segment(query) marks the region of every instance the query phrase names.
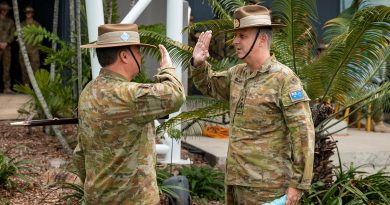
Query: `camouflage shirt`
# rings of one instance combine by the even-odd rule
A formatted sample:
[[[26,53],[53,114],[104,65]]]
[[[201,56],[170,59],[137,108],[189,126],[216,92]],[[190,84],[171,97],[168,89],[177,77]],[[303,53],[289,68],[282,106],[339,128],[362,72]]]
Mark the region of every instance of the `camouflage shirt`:
[[[31,45],[26,43],[26,45],[25,43],[26,49],[28,53],[35,52],[39,52],[39,47],[36,45]],[[42,26],[35,20],[31,20],[33,21],[30,23],[25,20],[21,22],[21,26],[22,28],[29,25],[34,25],[38,27]]]
[[[191,67],[192,76],[195,84],[203,93],[216,98],[229,100],[230,106],[230,139],[226,165],[227,163],[226,185],[235,185],[256,187],[268,189],[284,189],[291,187],[302,189],[308,189],[311,183],[314,157],[314,131],[308,99],[299,79],[288,67],[278,62],[272,55],[262,66],[259,70],[251,73],[247,64],[240,64],[221,72],[212,72],[210,64],[197,68]]]
[[[9,44],[14,40],[15,26],[14,21],[8,17],[3,18],[5,19],[0,19],[0,42],[5,42]]]
[[[176,77],[174,68],[163,66],[155,77],[157,83],[151,84],[142,84],[128,81],[125,77],[106,69],[102,69],[98,77],[85,87],[80,96],[78,109],[79,115],[78,144],[74,152],[74,162],[84,184],[84,188],[87,204],[111,205],[126,204],[140,204],[151,205],[159,202],[159,196],[156,178],[155,165],[156,161],[155,146],[155,136],[154,119],[165,116],[179,109],[185,99],[183,86]]]

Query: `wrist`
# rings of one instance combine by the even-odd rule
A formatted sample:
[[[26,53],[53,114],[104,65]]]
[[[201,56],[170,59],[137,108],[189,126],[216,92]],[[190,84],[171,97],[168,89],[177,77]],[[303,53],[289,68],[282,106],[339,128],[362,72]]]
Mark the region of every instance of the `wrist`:
[[[203,62],[199,62],[197,61],[192,57],[190,61],[190,62],[193,67],[199,67],[203,65],[205,63]]]

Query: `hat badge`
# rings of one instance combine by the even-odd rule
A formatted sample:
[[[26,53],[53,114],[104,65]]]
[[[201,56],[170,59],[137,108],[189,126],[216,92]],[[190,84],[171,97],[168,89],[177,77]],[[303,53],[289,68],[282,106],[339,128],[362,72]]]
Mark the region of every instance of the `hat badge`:
[[[239,19],[234,19],[234,28],[238,28],[240,26],[240,22]]]
[[[129,33],[128,35],[125,31],[120,37],[123,41],[128,41],[129,37]]]

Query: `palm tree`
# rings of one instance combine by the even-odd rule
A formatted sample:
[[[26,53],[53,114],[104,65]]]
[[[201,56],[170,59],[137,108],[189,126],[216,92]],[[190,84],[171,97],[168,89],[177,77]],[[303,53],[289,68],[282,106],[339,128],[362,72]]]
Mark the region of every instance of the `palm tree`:
[[[43,96],[35,78],[34,75],[27,53],[23,38],[20,22],[19,17],[19,12],[17,0],[13,0],[13,9],[15,22],[16,24],[18,40],[21,52],[27,69],[27,71],[30,81],[41,106],[43,109],[45,114],[48,119],[53,119],[53,117]],[[62,133],[58,130],[56,126],[52,126],[53,131],[54,131],[56,136],[66,152],[69,154],[73,153],[72,152],[66,140],[62,135]]]
[[[59,0],[54,0],[54,4],[53,19],[53,24],[52,33],[56,35],[57,35],[58,25],[59,7]],[[51,63],[50,66],[50,79],[53,80],[54,80],[55,76],[55,63]],[[54,41],[52,44],[52,50],[55,52],[57,48],[57,45]]]
[[[372,83],[372,79],[378,71],[389,60],[389,26],[390,8],[385,6],[367,7],[356,12],[352,17],[349,26],[339,32],[338,36],[330,39],[328,48],[320,57],[316,57],[317,37],[314,23],[317,19],[316,0],[274,0],[272,4],[273,17],[280,23],[285,24],[285,28],[274,33],[272,52],[274,53],[279,61],[293,69],[296,74],[300,77],[309,96],[313,100],[312,105],[313,119],[315,123],[316,133],[315,162],[315,172],[314,181],[320,181],[329,186],[332,182],[332,172],[333,166],[329,158],[333,155],[336,144],[329,138],[333,133],[328,132],[336,123],[328,123],[341,113],[353,106],[357,107],[350,114],[354,113],[357,109],[375,101],[383,100],[390,95],[390,82],[379,85]],[[219,31],[233,27],[232,14],[235,9],[246,4],[245,0],[208,0],[219,19],[195,23],[186,28],[188,32],[195,28],[205,30],[212,30],[214,35],[218,35]],[[187,122],[191,123],[209,117],[227,114],[228,108],[224,102],[214,102],[211,106],[193,111],[183,113],[161,125],[158,129],[159,132],[168,131],[179,123]],[[141,30],[141,37],[143,42],[152,43],[161,42],[166,45],[174,61],[182,63],[183,67],[187,67],[192,54],[192,48],[173,41],[160,34],[150,31]],[[216,69],[225,69],[239,61],[235,57],[229,56],[219,61],[209,57],[209,62]],[[157,51],[145,49],[145,52],[158,57]],[[338,104],[341,108],[338,113],[334,113],[334,103]]]

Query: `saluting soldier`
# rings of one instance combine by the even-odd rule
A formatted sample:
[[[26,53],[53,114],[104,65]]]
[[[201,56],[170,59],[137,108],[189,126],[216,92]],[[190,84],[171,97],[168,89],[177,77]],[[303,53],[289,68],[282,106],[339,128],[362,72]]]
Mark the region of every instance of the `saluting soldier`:
[[[74,152],[74,161],[84,185],[85,196],[87,204],[99,205],[140,204],[151,205],[159,203],[159,194],[157,185],[155,165],[156,161],[155,144],[155,133],[154,120],[160,118],[178,110],[181,106],[185,99],[184,88],[175,74],[175,69],[172,65],[171,59],[165,47],[159,44],[161,56],[160,67],[155,77],[155,83],[149,84],[130,82],[140,72],[141,60],[140,47],[155,47],[151,45],[140,43],[137,24],[105,24],[98,27],[98,39],[96,43],[80,46],[84,48],[95,48],[97,57],[102,68],[97,78],[88,83],[80,95],[78,109],[79,124],[78,131],[78,144]]]
[[[4,88],[3,92],[6,93],[12,93],[11,86],[10,70],[11,62],[11,44],[14,39],[15,26],[14,21],[7,16],[8,12],[11,8],[10,7],[6,1],[4,1],[0,3],[0,60],[2,61],[3,69],[3,80]]]
[[[201,34],[193,52],[191,72],[195,85],[205,94],[217,98],[229,100],[230,105],[229,146],[227,158],[225,185],[226,189],[225,204],[235,204],[256,205],[272,201],[287,194],[287,205],[297,204],[303,190],[307,190],[310,186],[312,178],[314,153],[314,130],[309,103],[309,99],[303,88],[300,80],[291,69],[279,62],[270,52],[272,37],[272,28],[284,26],[271,23],[271,17],[268,9],[258,5],[249,5],[238,8],[234,14],[234,28],[228,31],[236,32],[233,43],[238,57],[245,62],[232,67],[225,71],[215,72],[211,70],[211,65],[206,62],[209,55],[208,50],[212,34],[210,30]]]
[[[34,73],[39,69],[40,65],[40,58],[39,47],[36,45],[32,45],[26,44],[26,48],[30,63]],[[31,6],[27,6],[24,11],[26,18],[22,23],[21,21],[21,26],[22,28],[28,25],[42,26],[34,19],[34,10]],[[30,81],[29,80],[26,67],[24,61],[21,51],[19,54],[19,61],[21,68],[22,78],[23,84],[28,85]]]

